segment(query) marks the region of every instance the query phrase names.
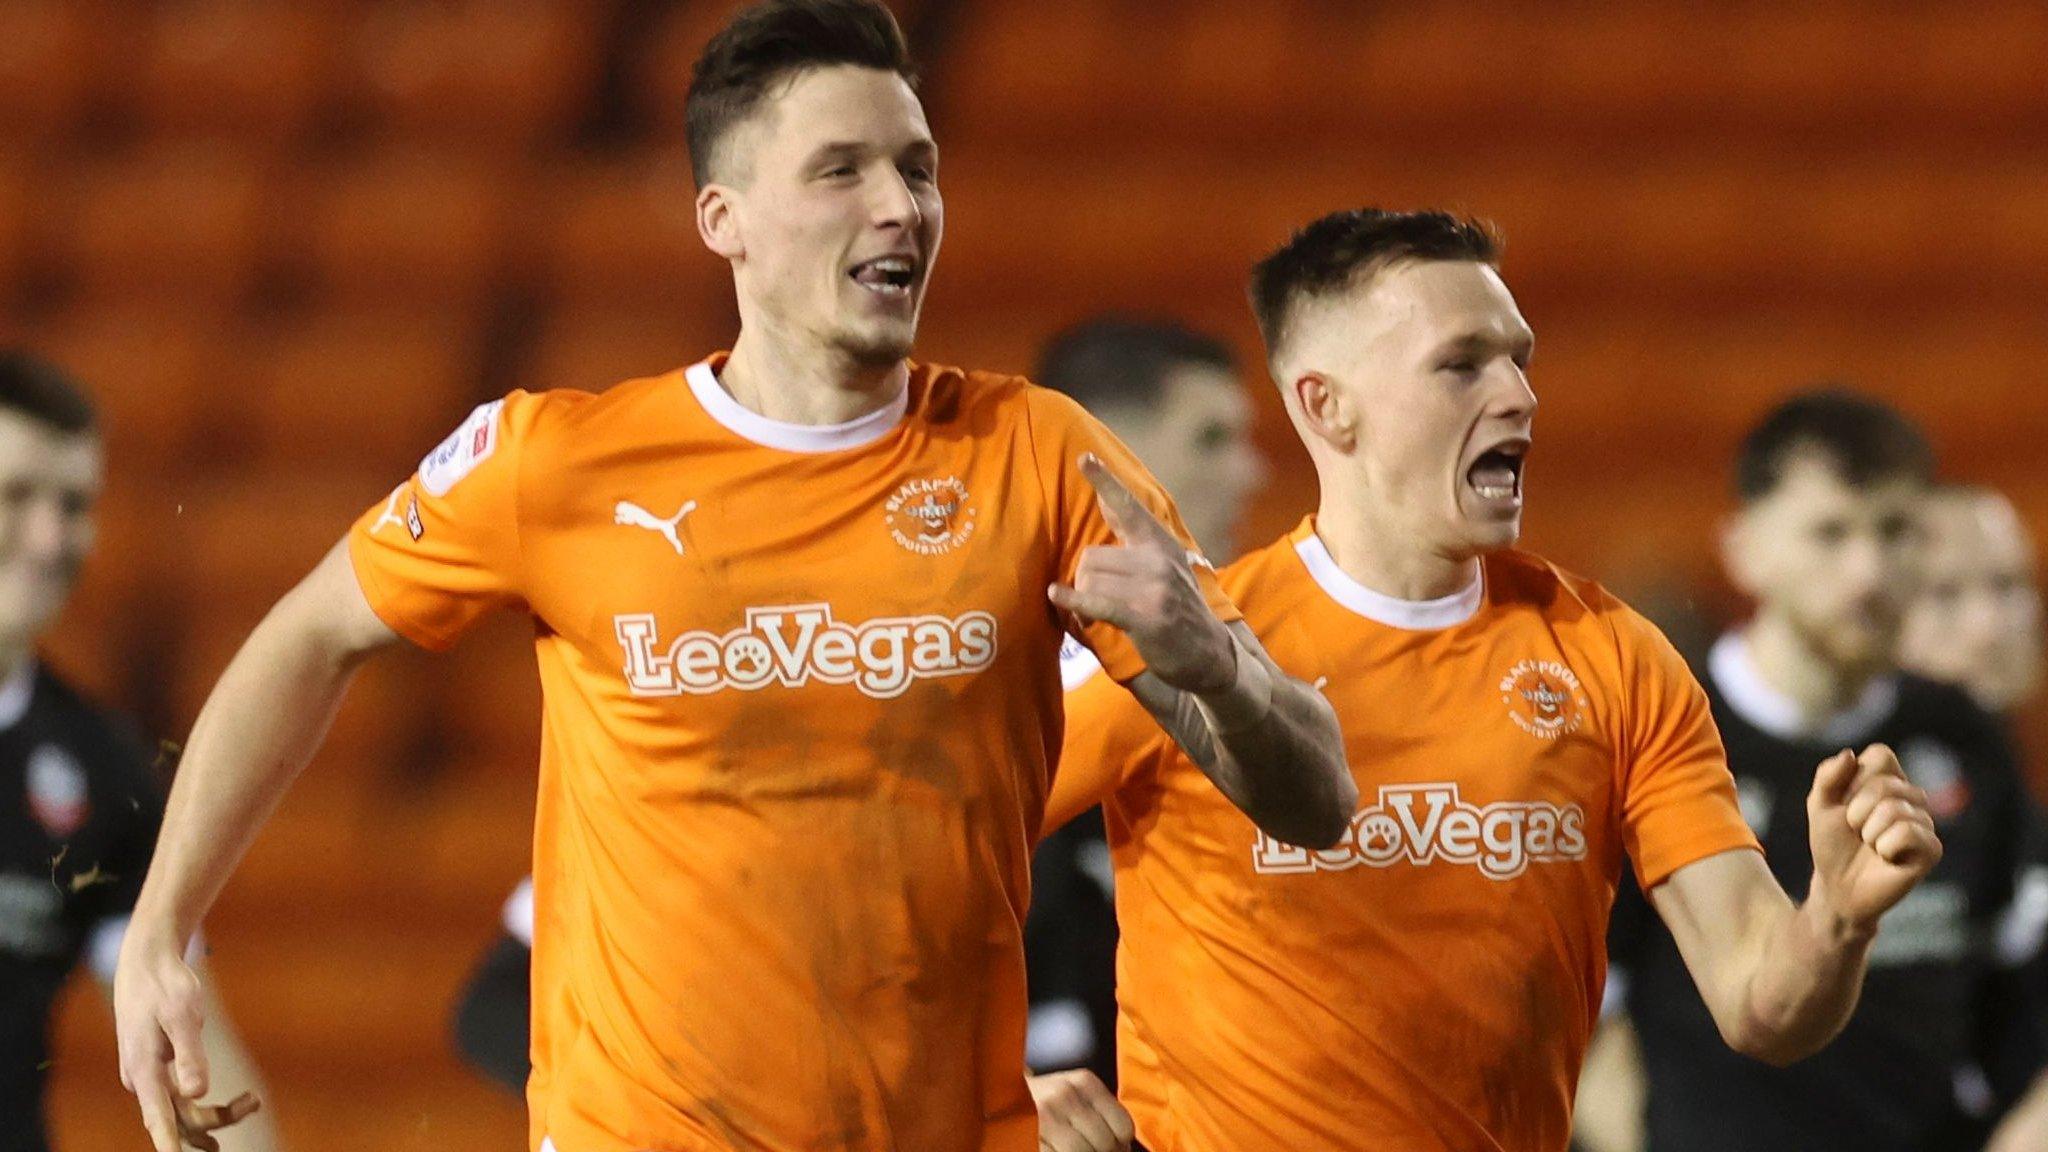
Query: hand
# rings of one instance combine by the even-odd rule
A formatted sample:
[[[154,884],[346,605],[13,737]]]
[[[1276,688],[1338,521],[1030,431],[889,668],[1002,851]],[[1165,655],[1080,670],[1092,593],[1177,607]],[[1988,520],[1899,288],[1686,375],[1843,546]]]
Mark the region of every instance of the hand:
[[[1039,1115],[1039,1152],[1130,1152],[1135,1133],[1130,1115],[1093,1073],[1083,1069],[1029,1077],[1027,1082]]]
[[[179,1152],[186,1145],[208,1152],[220,1152],[212,1133],[241,1121],[261,1108],[256,1096],[246,1092],[224,1105],[208,1105],[197,1102],[206,1093],[207,1069],[201,1033],[203,1027],[202,992],[197,975],[173,946],[153,941],[133,929],[124,943],[115,979],[114,998],[122,1084],[135,1094],[155,1152]]]
[[[1815,867],[1812,896],[1822,909],[1839,918],[1848,929],[1859,934],[1873,933],[1881,916],[1897,904],[1939,861],[1943,849],[1927,809],[1925,793],[1907,781],[1891,748],[1873,744],[1859,756],[1845,750],[1820,765],[1807,800],[1811,846]]]
[[[1072,586],[1056,583],[1047,588],[1052,603],[1083,618],[1110,623],[1128,634],[1154,676],[1175,688],[1200,695],[1223,691],[1235,683],[1238,649],[1227,629],[1209,608],[1194,575],[1188,549],[1091,453],[1080,459],[1079,469],[1096,491],[1105,518],[1119,542],[1113,546],[1091,546],[1083,551]]]

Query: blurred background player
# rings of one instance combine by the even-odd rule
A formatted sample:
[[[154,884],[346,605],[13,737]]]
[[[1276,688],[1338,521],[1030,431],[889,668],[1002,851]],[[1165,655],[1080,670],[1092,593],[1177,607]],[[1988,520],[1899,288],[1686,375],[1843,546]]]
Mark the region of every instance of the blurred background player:
[[[1486,227],[1442,213],[1357,210],[1314,221],[1255,269],[1251,296],[1274,378],[1321,481],[1320,508],[1289,534],[1228,567],[1221,577],[1253,628],[1337,707],[1363,800],[1349,834],[1331,850],[1307,851],[1261,836],[1097,677],[1068,694],[1066,743],[1045,818],[1049,827],[1105,795],[1119,918],[1120,1092],[1147,1144],[1199,1152],[1250,1149],[1563,1150],[1570,1136],[1572,1095],[1598,1002],[1612,885],[1626,855],[1646,876],[1731,1046],[1764,1060],[1791,1061],[1824,1045],[1850,1013],[1877,918],[1906,894],[1941,853],[1930,820],[1887,749],[1814,754],[1803,765],[1816,813],[1814,889],[1795,906],[1756,852],[1702,691],[1656,628],[1597,586],[1516,550],[1535,401],[1527,374],[1535,339],[1497,270],[1497,240]]]
[[[1855,1016],[1828,1049],[1790,1068],[1773,1068],[1729,1053],[1687,970],[1686,959],[1631,884],[1623,887],[1612,932],[1613,992],[1627,1012],[1643,1066],[1642,1146],[1654,1152],[1695,1149],[1915,1151],[1953,1146],[1958,1075],[1971,1068],[1994,928],[2013,903],[2015,878],[2033,827],[2032,812],[2001,726],[1959,689],[1899,671],[1899,638],[1921,580],[1924,511],[1933,472],[1933,456],[1919,431],[1895,411],[1849,392],[1826,391],[1796,397],[1767,414],[1741,445],[1735,468],[1740,509],[1723,536],[1730,580],[1756,604],[1752,618],[1713,645],[1703,677],[1733,767],[1743,810],[1780,882],[1799,892],[1810,869],[1806,764],[1843,747],[1878,742],[1896,749],[1907,776],[1923,792],[1946,851],[1932,873],[1888,915],[1870,950],[1870,969]],[[1584,1095],[1625,1097],[1630,1061],[1604,1052],[1590,1060]],[[1634,1135],[1604,1112],[1589,1116],[1582,1142],[1603,1151],[1631,1147]],[[2012,1006],[2026,1025],[2040,1024],[2039,1005]]]
[[[2030,702],[2038,690],[2042,671],[2042,606],[2033,545],[2009,499],[1994,490],[1966,485],[1939,485],[1923,504],[1927,537],[1920,590],[1907,614],[1900,653],[1905,666],[1919,675],[1963,686],[1987,712],[2007,716]]]
[[[163,808],[151,752],[126,722],[84,699],[36,657],[36,644],[59,614],[93,545],[94,506],[102,481],[102,449],[94,410],[81,389],[58,368],[20,351],[0,350],[0,1152],[47,1152],[42,1093],[54,1057],[49,1048],[52,1008],[74,969],[83,962],[103,989],[110,985],[122,938],[149,860]],[[204,1034],[209,1056],[220,1068],[214,1096],[232,1102],[219,1109],[194,1109],[189,1118],[195,1133],[248,1114],[259,1088],[254,1070],[207,982],[209,1025]],[[217,1137],[229,1152],[261,1152],[277,1148],[272,1122],[260,1114]]]
[[[1245,504],[1263,481],[1267,469],[1252,441],[1254,411],[1228,348],[1216,338],[1158,320],[1108,316],[1082,322],[1054,336],[1041,354],[1035,381],[1071,397],[1106,425],[1153,472],[1205,555],[1223,560],[1235,555],[1235,528]],[[1085,1067],[1114,1085],[1114,950],[1116,937],[1108,855],[1099,810],[1090,810],[1047,837],[1034,856],[1032,904],[1024,935],[1032,1010],[1027,1030],[1027,1062],[1036,1072]],[[533,926],[532,887],[528,879],[508,898],[501,915],[503,931],[472,973],[454,1017],[456,1044],[473,1067],[498,1084],[522,1090],[529,1068],[530,954]],[[1063,652],[1063,674],[1070,680],[1098,669],[1085,647],[1069,643]]]
[[[1901,661],[1909,671],[1964,687],[1982,708],[2019,728],[2020,714],[2038,699],[2042,660],[2041,600],[2034,547],[2008,498],[1992,489],[1960,484],[1939,485],[1923,504],[1926,535],[1922,581],[1903,628]],[[2030,1091],[2042,1068],[2042,1022],[2029,1016],[2043,1004],[2042,989],[2048,978],[2041,946],[2048,923],[2048,849],[2038,829],[2014,898],[1994,937],[1996,962],[1985,980],[1976,1015],[1978,1064],[1958,1077],[1958,1106],[1964,1115],[1956,1147],[1976,1148],[1991,1129],[2000,1133],[1992,1152],[2048,1147],[2048,1093]],[[2025,1100],[2033,1116],[2014,1110]]]
[[[907,360],[944,228],[937,159],[900,29],[874,0],[772,0],[745,9],[710,40],[692,76],[688,115],[700,240],[729,265],[741,323],[731,351],[603,392],[518,392],[480,407],[276,606],[238,652],[201,712],[121,958],[116,993],[123,1066],[160,1152],[170,1152],[164,1108],[205,1087],[183,944],[319,741],[359,664],[402,641],[445,650],[493,609],[531,617],[547,712],[535,837],[533,1146],[585,1152],[715,1143],[807,1152],[1026,1150],[1048,1143],[1024,1068],[1023,901],[1059,714],[1059,638],[1075,633],[1263,829],[1290,842],[1333,843],[1355,799],[1328,704],[1266,659],[1143,468],[1073,402],[1014,378],[935,368]]]

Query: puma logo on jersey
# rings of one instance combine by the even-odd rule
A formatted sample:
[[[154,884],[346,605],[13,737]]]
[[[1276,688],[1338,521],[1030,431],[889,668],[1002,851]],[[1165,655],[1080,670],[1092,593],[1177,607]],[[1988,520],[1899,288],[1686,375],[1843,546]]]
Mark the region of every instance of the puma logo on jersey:
[[[661,518],[639,505],[629,501],[620,501],[614,506],[614,524],[650,530],[662,536],[672,547],[679,557],[686,552],[677,532],[681,520],[695,509],[697,503],[693,500],[685,503],[672,518]]]
[[[370,530],[372,536],[388,523],[402,527],[415,542],[424,535],[424,527],[420,515],[416,496],[409,497],[406,515],[402,518],[396,513],[400,495],[407,492],[407,485],[402,485],[393,491],[379,517]]]
[[[1328,850],[1310,851],[1261,835],[1254,847],[1254,871],[1279,874],[1345,870],[1360,865],[1385,869],[1403,862],[1420,867],[1440,863],[1474,866],[1490,880],[1511,880],[1532,864],[1582,860],[1586,857],[1585,814],[1580,805],[1506,801],[1476,807],[1462,800],[1457,783],[1382,785],[1377,804],[1360,810],[1341,842]]]
[[[615,631],[625,653],[624,675],[635,696],[707,694],[727,689],[754,691],[775,684],[797,688],[815,679],[827,684],[850,684],[874,699],[890,699],[902,694],[914,680],[969,674],[991,666],[997,651],[997,621],[988,612],[972,611],[953,617],[930,615],[876,618],[856,624],[835,620],[828,604],[747,608],[744,625],[723,634],[700,630],[687,631],[663,646],[653,614],[615,615]]]

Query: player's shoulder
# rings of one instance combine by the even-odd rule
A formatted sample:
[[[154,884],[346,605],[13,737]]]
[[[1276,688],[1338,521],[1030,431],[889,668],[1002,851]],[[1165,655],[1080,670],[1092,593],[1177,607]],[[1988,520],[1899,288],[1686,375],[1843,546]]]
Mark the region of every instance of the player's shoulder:
[[[931,423],[960,425],[977,430],[990,431],[1022,421],[1033,421],[1087,418],[1085,413],[1064,396],[1039,386],[1020,375],[922,362],[910,363],[914,413]]]
[[[1578,574],[1534,553],[1513,549],[1488,554],[1483,561],[1488,603],[1496,607],[1520,607],[1535,610],[1555,624],[1583,623],[1612,625],[1616,620],[1635,616],[1628,606],[1596,580]]]
[[[1304,529],[1298,526],[1267,544],[1249,551],[1217,569],[1218,584],[1242,608],[1247,600],[1257,602],[1264,598],[1284,594],[1291,589],[1305,589],[1309,582],[1299,554],[1299,546]]]

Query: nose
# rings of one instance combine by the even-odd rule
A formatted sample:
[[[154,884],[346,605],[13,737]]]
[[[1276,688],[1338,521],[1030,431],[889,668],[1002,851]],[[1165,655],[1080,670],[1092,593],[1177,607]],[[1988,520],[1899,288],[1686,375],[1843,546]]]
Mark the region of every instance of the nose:
[[[1271,469],[1265,457],[1254,444],[1247,440],[1240,441],[1233,456],[1233,473],[1238,478],[1240,489],[1243,493],[1248,494],[1261,490],[1270,482]]]
[[[1502,391],[1499,414],[1515,420],[1526,420],[1532,417],[1538,405],[1538,401],[1525,369],[1511,360],[1507,362],[1506,381]]]
[[[882,178],[874,182],[873,218],[876,225],[884,228],[897,227],[914,232],[922,222],[922,211],[915,195],[901,173],[893,165],[887,167]]]
[[[23,513],[21,527],[21,546],[27,554],[39,560],[49,561],[60,557],[64,553],[70,526],[59,500],[46,496],[39,496],[28,501]]]

